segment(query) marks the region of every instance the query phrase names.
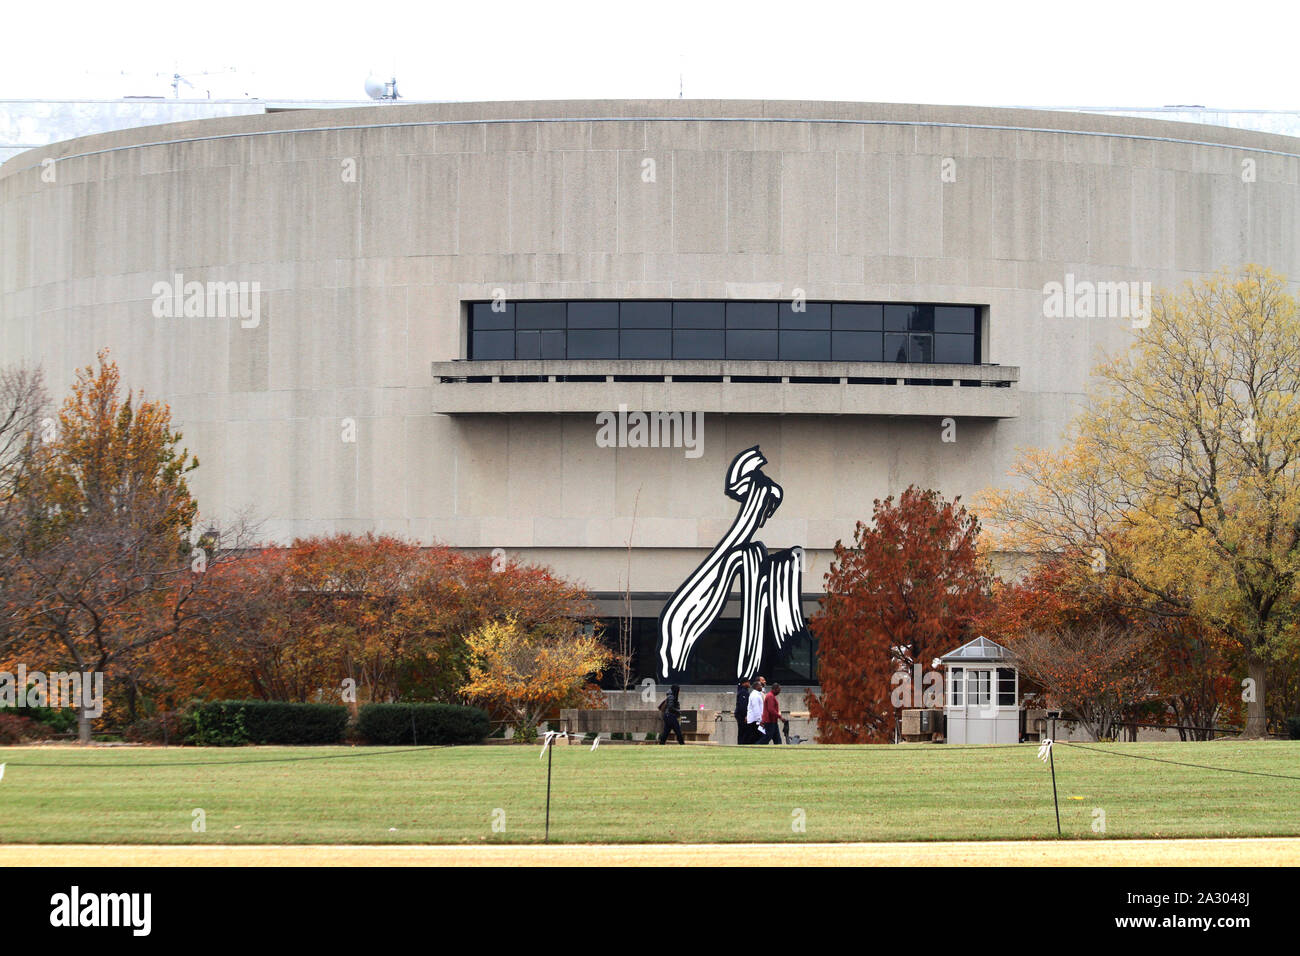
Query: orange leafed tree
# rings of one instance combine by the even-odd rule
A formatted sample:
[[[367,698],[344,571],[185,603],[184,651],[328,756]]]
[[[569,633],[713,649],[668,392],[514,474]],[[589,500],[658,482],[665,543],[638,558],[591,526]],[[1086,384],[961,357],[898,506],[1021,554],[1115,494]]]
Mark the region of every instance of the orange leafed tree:
[[[1095,571],[1085,555],[1056,555],[1036,565],[1018,581],[995,584],[993,601],[978,623],[981,630],[1016,653],[1023,674],[1049,694],[1048,707],[1065,709],[1079,717],[1097,738],[1118,736],[1121,724],[1140,720],[1180,726],[1182,736],[1203,739],[1220,716],[1233,686],[1230,641],[1172,607],[1162,614],[1121,581]]]
[[[338,700],[347,680],[353,682],[358,703],[404,700],[459,702],[471,659],[466,637],[487,623],[512,617],[530,631],[564,631],[592,620],[592,608],[581,588],[542,567],[466,554],[441,545],[426,548],[394,536],[339,534],[293,541],[289,548],[267,547],[217,571],[220,595],[213,599],[229,609],[204,635],[162,649],[158,669],[167,674],[169,694],[175,698],[227,696],[299,701]]]
[[[818,741],[825,743],[883,742],[891,738],[897,715],[891,699],[893,674],[902,667],[911,676],[914,663],[928,669],[933,659],[970,639],[972,622],[985,608],[991,579],[978,550],[979,522],[957,499],[948,502],[935,491],[909,487],[898,497],[875,501],[872,526],[857,522],[853,543],[837,542],[820,609],[810,624],[817,640],[821,695],[807,695],[811,713],[818,721]]]

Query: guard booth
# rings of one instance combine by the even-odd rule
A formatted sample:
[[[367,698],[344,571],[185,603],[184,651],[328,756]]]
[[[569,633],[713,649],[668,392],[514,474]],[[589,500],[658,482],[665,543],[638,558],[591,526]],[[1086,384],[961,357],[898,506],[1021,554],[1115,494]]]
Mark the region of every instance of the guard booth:
[[[952,744],[987,744],[1018,743],[1020,739],[1020,719],[1018,673],[1011,653],[1000,645],[982,636],[939,658],[947,668],[945,705],[946,741]]]

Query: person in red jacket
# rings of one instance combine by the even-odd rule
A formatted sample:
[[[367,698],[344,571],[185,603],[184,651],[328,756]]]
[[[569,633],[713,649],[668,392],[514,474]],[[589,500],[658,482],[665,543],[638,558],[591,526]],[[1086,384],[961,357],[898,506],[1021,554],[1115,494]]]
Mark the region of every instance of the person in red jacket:
[[[762,722],[765,732],[762,742],[770,742],[774,744],[781,744],[780,725],[781,715],[778,697],[781,687],[779,683],[774,683],[763,699]]]

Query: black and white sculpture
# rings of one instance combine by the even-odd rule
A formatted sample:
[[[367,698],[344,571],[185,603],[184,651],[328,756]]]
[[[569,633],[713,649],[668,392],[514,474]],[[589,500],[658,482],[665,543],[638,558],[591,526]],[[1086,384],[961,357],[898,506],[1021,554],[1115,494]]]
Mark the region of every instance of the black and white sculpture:
[[[726,535],[672,596],[659,617],[661,676],[666,679],[683,670],[695,645],[717,619],[729,598],[734,579],[740,574],[742,591],[741,637],[737,668],[737,678],[753,676],[762,657],[764,637],[769,631],[778,650],[791,640],[808,635],[800,604],[802,551],[799,547],[769,553],[764,544],[751,538],[782,503],[783,489],[760,470],[767,462],[757,445],[737,454],[728,468],[724,488],[726,495],[741,503],[739,513]]]

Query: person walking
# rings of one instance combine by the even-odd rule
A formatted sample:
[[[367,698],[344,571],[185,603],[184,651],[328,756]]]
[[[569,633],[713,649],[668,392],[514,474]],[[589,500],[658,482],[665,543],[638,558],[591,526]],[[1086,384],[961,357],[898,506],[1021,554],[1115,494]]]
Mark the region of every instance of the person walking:
[[[749,743],[764,743],[764,734],[762,726],[763,693],[755,686],[750,691],[747,703],[746,715]],[[761,676],[758,681],[762,681]]]
[[[748,727],[746,719],[750,689],[750,682],[748,678],[742,678],[737,685],[735,709],[734,713],[737,729],[737,745],[743,745],[749,743],[748,734]]]
[[[675,733],[678,744],[684,746],[684,739],[680,724],[680,712],[679,685],[673,684],[661,708],[663,719],[663,728],[659,737],[658,742],[661,746],[667,742],[670,732]]]
[[[782,686],[778,683],[773,683],[770,690],[766,693],[763,699],[762,722],[766,735],[763,743],[782,744],[780,729],[781,715],[780,711],[779,694]]]

